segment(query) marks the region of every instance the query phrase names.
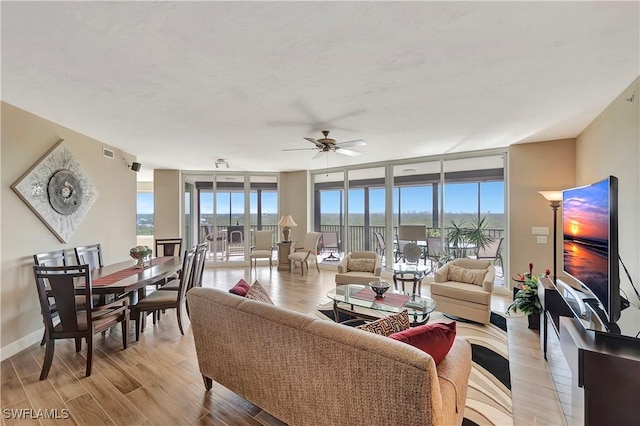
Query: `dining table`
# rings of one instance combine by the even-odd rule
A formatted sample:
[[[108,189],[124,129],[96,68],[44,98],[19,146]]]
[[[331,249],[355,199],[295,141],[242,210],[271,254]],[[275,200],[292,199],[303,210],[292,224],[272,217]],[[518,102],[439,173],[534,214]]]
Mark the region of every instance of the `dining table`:
[[[182,264],[182,259],[178,256],[168,256],[163,257],[152,258],[147,266],[143,267],[137,267],[135,260],[119,262],[94,269],[91,273],[92,290],[93,294],[113,294],[117,296],[126,295],[130,298],[130,304],[135,304],[139,300],[145,297],[145,288],[149,285],[153,285],[162,281],[181,270]]]

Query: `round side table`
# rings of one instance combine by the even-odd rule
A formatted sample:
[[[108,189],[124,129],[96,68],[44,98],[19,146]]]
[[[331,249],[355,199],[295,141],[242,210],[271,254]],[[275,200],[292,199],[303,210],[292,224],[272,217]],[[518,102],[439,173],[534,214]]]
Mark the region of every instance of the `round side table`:
[[[421,295],[421,287],[422,281],[425,276],[429,268],[423,265],[399,263],[393,265],[393,275],[394,289],[398,291],[398,282],[400,282],[402,287],[400,291],[405,292],[405,282],[411,282],[413,285],[411,294],[416,294]]]

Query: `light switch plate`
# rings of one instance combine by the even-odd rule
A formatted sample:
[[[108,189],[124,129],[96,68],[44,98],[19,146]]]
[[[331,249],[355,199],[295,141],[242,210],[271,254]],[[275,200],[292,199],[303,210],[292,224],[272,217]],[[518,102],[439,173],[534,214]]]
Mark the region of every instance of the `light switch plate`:
[[[547,236],[545,235],[538,235],[537,238],[537,244],[547,244]]]
[[[549,227],[539,227],[533,226],[531,231],[533,235],[549,235]]]

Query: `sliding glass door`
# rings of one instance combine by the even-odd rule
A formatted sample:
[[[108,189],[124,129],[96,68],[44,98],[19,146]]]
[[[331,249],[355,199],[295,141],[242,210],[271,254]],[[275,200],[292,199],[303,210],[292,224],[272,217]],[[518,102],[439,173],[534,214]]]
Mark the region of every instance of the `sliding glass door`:
[[[188,195],[196,200],[192,210],[197,213],[197,218],[192,219],[194,224],[193,238],[199,242],[207,242],[209,246],[208,261],[216,263],[237,262],[247,262],[250,249],[254,242],[254,230],[272,230],[275,238],[277,233],[278,179],[276,174],[245,174],[216,173],[212,174],[184,174],[184,181],[193,182],[195,194]]]

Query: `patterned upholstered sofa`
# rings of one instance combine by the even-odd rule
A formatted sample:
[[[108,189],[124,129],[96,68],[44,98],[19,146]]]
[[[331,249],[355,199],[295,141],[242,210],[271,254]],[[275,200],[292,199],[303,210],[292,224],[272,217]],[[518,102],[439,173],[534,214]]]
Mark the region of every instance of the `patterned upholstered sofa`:
[[[412,346],[389,338],[238,296],[213,288],[195,288],[188,293],[191,320],[199,366],[208,390],[214,380],[290,425],[460,425],[462,420],[471,365],[471,351],[469,342],[457,338],[445,359],[436,366],[431,356]]]

